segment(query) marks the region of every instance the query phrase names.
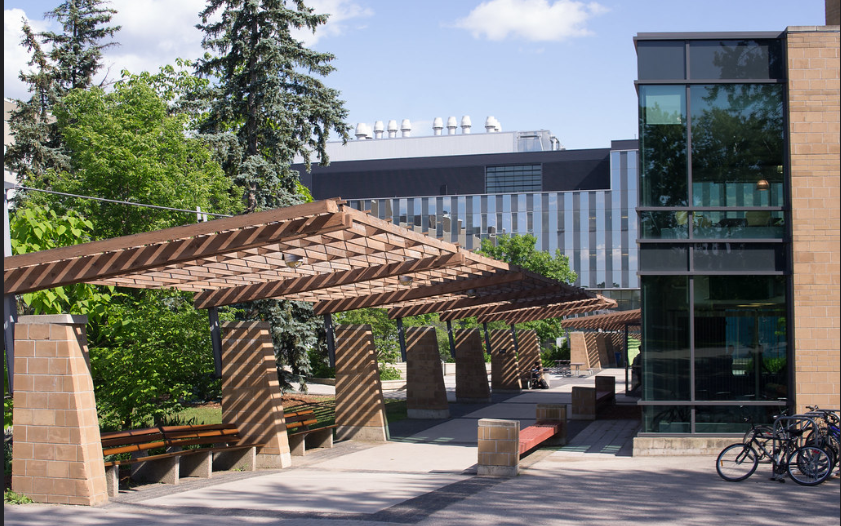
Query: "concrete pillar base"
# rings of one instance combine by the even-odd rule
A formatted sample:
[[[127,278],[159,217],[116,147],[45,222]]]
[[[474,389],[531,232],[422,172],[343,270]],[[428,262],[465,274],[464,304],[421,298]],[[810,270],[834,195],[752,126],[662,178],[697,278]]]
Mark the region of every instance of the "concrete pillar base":
[[[286,453],[282,454],[256,454],[256,469],[279,469],[289,467],[292,465],[291,453]]]
[[[497,466],[479,465],[477,468],[477,475],[487,477],[501,477],[509,478],[518,476],[519,472],[519,466]]]
[[[388,438],[385,427],[363,426],[349,426],[345,425],[336,427],[336,441],[351,440],[369,442],[386,442]]]

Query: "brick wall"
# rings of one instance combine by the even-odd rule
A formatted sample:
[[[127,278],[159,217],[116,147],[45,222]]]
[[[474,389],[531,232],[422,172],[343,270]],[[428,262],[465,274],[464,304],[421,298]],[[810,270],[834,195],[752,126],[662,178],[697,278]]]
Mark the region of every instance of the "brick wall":
[[[540,353],[540,348],[536,332],[532,330],[518,332],[517,337],[519,353],[518,359],[522,381],[526,381],[530,378],[531,370],[536,362],[541,360]],[[545,366],[552,366],[555,364],[542,364]]]
[[[489,476],[512,477],[517,475],[519,470],[519,442],[520,422],[516,420],[480,419],[478,423],[478,454],[477,475],[482,476]]]
[[[407,412],[409,418],[446,418],[450,416],[443,376],[442,366],[435,329],[431,327],[408,327],[405,331],[407,354],[406,374],[407,382]]]
[[[376,360],[373,334],[370,325],[343,325],[335,328],[336,344],[336,400],[335,421],[337,425],[335,437],[339,440],[347,439],[378,442],[388,440],[388,434],[383,395]]]
[[[797,411],[804,411],[806,404],[834,408],[840,407],[839,392],[841,385],[839,359],[841,300],[841,260],[839,256],[841,195],[839,189],[839,57],[839,30],[831,27],[791,27],[787,29],[789,79],[790,141],[791,166],[792,252],[794,267],[794,317],[793,324],[795,351],[795,388]]]
[[[53,315],[48,316],[20,316],[15,328],[14,398],[13,427],[14,453],[12,469],[12,490],[43,503],[85,505],[105,504],[108,499],[99,428],[92,380],[89,367],[85,326],[86,316]]]
[[[265,322],[228,322],[220,325],[223,332],[222,361],[222,422],[235,424],[247,443],[260,443],[266,446],[257,449],[256,463],[258,468],[283,468],[291,465],[291,456],[283,413],[282,400],[269,324]]]
[[[453,331],[456,351],[456,399],[462,403],[485,403],[490,402],[491,398],[484,357],[481,334],[478,329],[458,329]]]
[[[491,344],[491,389],[496,392],[518,391],[525,385],[521,380],[521,374],[511,332],[503,329],[489,330],[489,337]]]

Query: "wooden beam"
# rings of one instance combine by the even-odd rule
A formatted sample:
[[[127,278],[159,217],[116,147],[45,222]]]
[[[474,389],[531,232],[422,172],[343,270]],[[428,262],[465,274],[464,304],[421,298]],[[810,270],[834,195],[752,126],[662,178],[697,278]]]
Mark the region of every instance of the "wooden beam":
[[[557,318],[568,315],[607,309],[615,307],[615,302],[602,297],[598,297],[593,299],[541,307],[536,307],[506,312],[493,313],[479,317],[479,322],[504,321],[510,324],[554,318]]]
[[[229,252],[281,242],[285,239],[303,237],[320,232],[348,228],[351,220],[345,213],[337,213],[292,219],[255,226],[242,226],[238,230],[215,233],[187,239],[169,238],[160,234],[174,229],[155,232],[156,243],[147,245],[130,244],[122,238],[113,239],[113,244],[94,242],[87,255],[67,260],[57,260],[52,251],[64,251],[60,249],[33,253],[33,257],[39,254],[40,264],[33,266],[22,266],[16,256],[5,259],[4,280],[4,294],[18,294],[88,281],[101,280],[190,261],[222,255]],[[100,254],[94,251],[110,247],[109,251]],[[124,248],[115,250],[116,245]]]
[[[344,298],[316,303],[313,310],[315,314],[323,314],[341,312],[369,307],[379,307],[417,299],[464,292],[470,289],[480,287],[486,287],[516,282],[524,279],[523,273],[519,271],[510,271],[484,277],[460,280],[385,293]]]
[[[506,303],[487,306],[480,306],[441,313],[439,316],[442,321],[452,320],[475,316],[481,316],[488,321],[493,321],[486,318],[492,314],[497,314],[536,307],[550,307],[562,303],[575,302],[592,298],[590,294],[583,291],[575,294],[557,295],[548,295],[534,300],[535,294],[528,295],[528,300],[512,301]]]
[[[462,252],[443,256],[388,264],[384,265],[316,275],[224,289],[196,294],[194,298],[194,305],[198,309],[227,305],[269,298],[277,298],[287,295],[354,284],[422,271],[464,265],[465,259]]]

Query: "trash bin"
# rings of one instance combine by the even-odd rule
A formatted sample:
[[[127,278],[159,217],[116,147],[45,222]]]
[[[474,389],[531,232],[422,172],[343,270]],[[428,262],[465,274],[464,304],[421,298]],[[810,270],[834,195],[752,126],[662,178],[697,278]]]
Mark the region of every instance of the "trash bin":
[[[615,351],[615,362],[617,367],[622,367],[623,365],[622,357],[621,353],[617,351],[616,353]]]

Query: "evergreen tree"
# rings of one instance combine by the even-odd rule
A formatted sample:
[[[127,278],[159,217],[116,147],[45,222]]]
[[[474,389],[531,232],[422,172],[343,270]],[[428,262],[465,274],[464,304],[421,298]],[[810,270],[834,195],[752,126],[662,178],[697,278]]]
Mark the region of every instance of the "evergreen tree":
[[[214,57],[208,52],[197,64],[197,73],[213,80],[208,88],[209,111],[199,130],[215,143],[225,171],[243,189],[248,212],[295,204],[307,200],[296,171],[290,169],[294,156],[300,153],[309,167],[311,153],[315,152],[322,164],[327,164],[326,143],[332,130],[345,142],[348,137],[347,112],[336,90],[328,88],[316,76],[323,77],[332,72],[333,54],[312,51],[291,36],[292,28],[315,31],[328,17],[316,14],[300,0],[208,0],[207,7],[200,13],[201,23],[197,27],[206,33],[202,42],[204,49],[218,53]],[[291,379],[299,381],[305,391],[304,377],[310,372],[308,350],[318,345],[317,333],[324,331],[308,303],[264,300],[243,307],[249,318],[270,321],[281,387],[288,391]]]
[[[20,79],[28,84],[32,97],[27,101],[15,100],[17,107],[10,115],[9,125],[16,142],[9,147],[4,158],[6,168],[17,175],[19,180],[27,179],[27,185],[48,187],[50,182],[42,177],[52,168],[58,171],[69,169],[69,162],[63,140],[52,116],[53,109],[71,89],[91,87],[93,75],[101,68],[102,50],[117,43],[99,43],[107,37],[111,37],[119,30],[120,26],[107,26],[116,10],[102,7],[102,0],[66,0],[54,10],[44,14],[46,18],[56,19],[62,25],[62,32],[34,33],[24,21],[24,36],[22,44],[33,55],[28,65],[36,67],[35,73],[20,72]]]
[[[121,26],[106,26],[117,11],[103,6],[102,0],[67,0],[53,10],[45,13],[45,17],[55,19],[62,25],[62,33],[46,32],[41,34],[44,44],[51,44],[50,57],[56,65],[55,71],[60,95],[64,95],[71,89],[86,89],[92,85],[94,74],[101,68],[102,50],[119,44],[115,42],[99,43],[107,37],[113,37]]]
[[[53,65],[44,51],[37,37],[24,19],[23,29],[24,37],[21,43],[32,56],[27,65],[35,67],[32,73],[21,71],[18,77],[29,86],[29,91],[32,95],[28,102],[16,100],[16,107],[10,112],[9,121],[10,132],[16,140],[7,147],[4,157],[4,165],[9,172],[17,174],[18,180],[29,179],[29,184],[37,184],[36,179],[44,175],[49,167],[61,170],[69,168],[69,160],[62,148],[55,122],[50,112],[58,100],[56,77]]]
[[[332,129],[344,140],[348,138],[347,112],[336,90],[328,88],[315,76],[326,76],[335,69],[330,65],[335,56],[308,49],[291,35],[291,28],[314,30],[326,21],[328,15],[317,15],[300,0],[209,0],[206,9],[200,13],[202,23],[196,26],[206,33],[201,44],[205,49],[216,52],[218,56],[205,55],[197,64],[199,74],[216,79],[209,89],[210,110],[201,128],[202,133],[216,136],[217,142],[227,144],[223,165],[227,173],[245,190],[248,212],[299,203],[298,176],[290,167],[295,154],[302,154],[309,167],[310,153],[315,152],[323,164],[327,164],[326,143]],[[221,9],[221,18],[210,20]]]

